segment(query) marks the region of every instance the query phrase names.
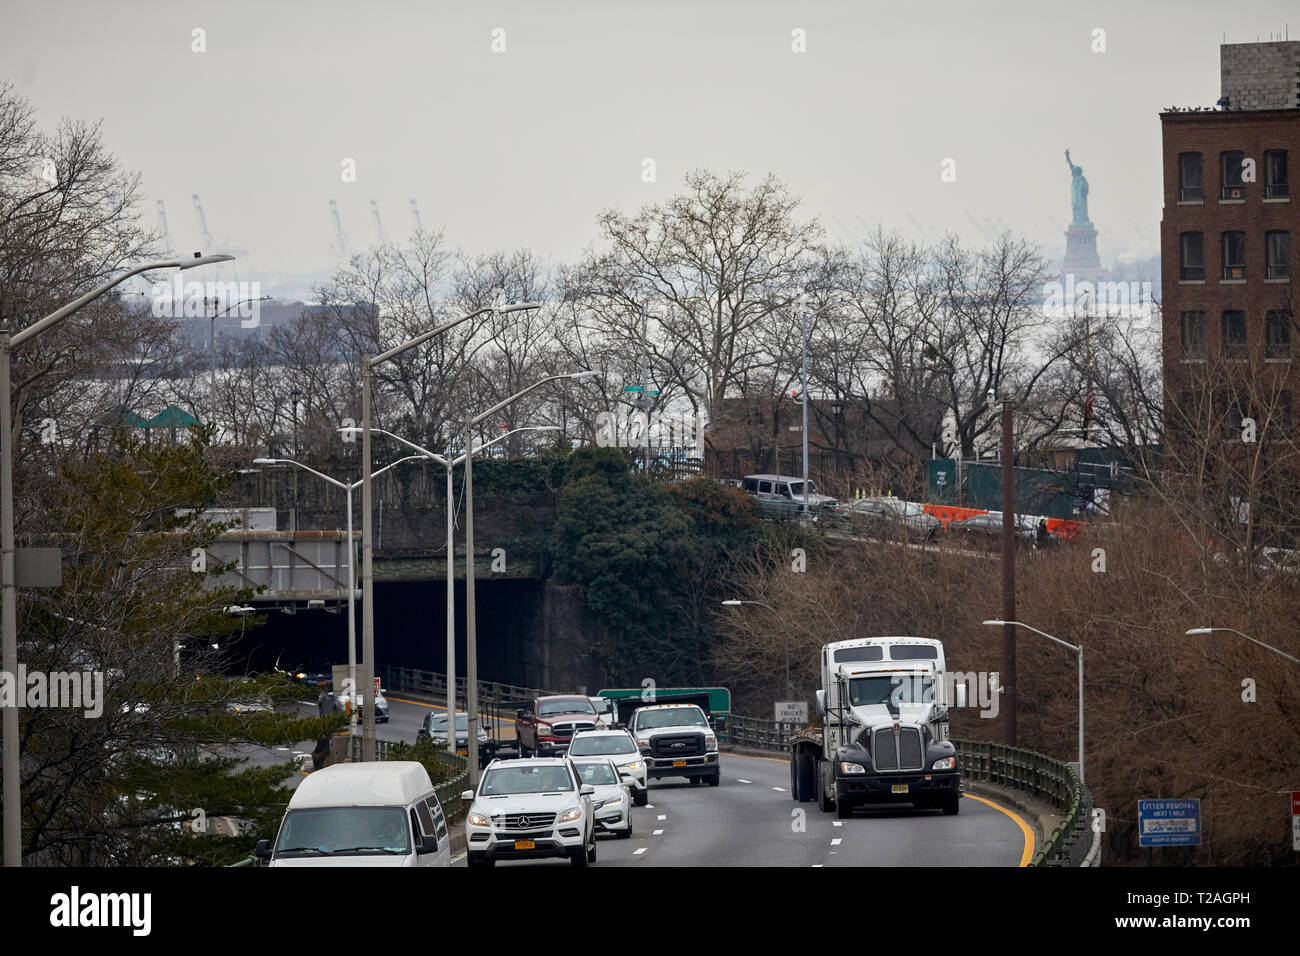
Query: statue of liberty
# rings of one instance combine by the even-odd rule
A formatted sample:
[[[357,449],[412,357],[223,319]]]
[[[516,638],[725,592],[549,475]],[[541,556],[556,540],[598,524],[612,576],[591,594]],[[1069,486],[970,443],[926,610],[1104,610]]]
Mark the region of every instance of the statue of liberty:
[[[1087,180],[1084,176],[1082,168],[1073,164],[1070,158],[1070,152],[1067,147],[1065,155],[1072,173],[1071,193],[1072,199],[1073,218],[1072,225],[1081,226],[1091,226],[1087,209],[1087,199],[1089,188]]]

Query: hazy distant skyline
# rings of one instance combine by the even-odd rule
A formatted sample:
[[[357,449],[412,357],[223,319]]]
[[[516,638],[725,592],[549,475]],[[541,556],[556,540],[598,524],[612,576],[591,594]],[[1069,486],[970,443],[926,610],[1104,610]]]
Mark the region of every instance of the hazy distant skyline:
[[[229,2],[218,5],[140,0],[0,2],[0,75],[32,102],[46,131],[62,116],[103,121],[103,139],[125,166],[143,174],[142,222],[156,228],[155,200],[164,200],[176,249],[200,249],[200,231],[190,195],[199,193],[218,249],[242,249],[241,275],[309,273],[335,266],[328,200],[335,199],[353,248],[377,241],[369,203],[376,199],[389,237],[409,234],[413,197],[426,229],[444,229],[448,246],[474,253],[528,246],[553,262],[572,260],[599,237],[594,219],[602,208],[634,209],[670,197],[694,167],[777,174],[837,241],[855,237],[877,222],[918,238],[952,232],[973,243],[1004,225],[1060,257],[1070,213],[1067,146],[1091,183],[1089,207],[1103,261],[1157,256],[1161,200],[1159,111],[1171,106],[1212,106],[1219,95],[1219,43],[1256,41],[1284,31],[1294,4],[1264,0],[1245,7],[1210,3],[941,3],[924,5],[837,2],[593,3],[569,2]],[[940,182],[944,160],[956,160],[957,182]],[[341,163],[356,160],[357,182],[341,182]],[[1092,52],[1094,28],[1105,29],[1106,53]],[[206,52],[192,53],[194,29],[205,30]],[[645,159],[655,162],[657,182],[641,180]],[[806,52],[791,51],[795,29],[804,31]],[[491,50],[497,29],[504,30],[505,53]]]

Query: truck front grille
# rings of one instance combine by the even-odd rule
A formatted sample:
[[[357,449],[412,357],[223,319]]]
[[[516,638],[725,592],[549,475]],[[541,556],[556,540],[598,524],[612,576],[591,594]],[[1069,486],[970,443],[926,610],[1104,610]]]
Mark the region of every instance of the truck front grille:
[[[552,724],[552,736],[558,738],[570,738],[576,733],[594,730],[595,726],[594,722],[564,722]]]
[[[681,758],[691,756],[699,756],[706,753],[703,734],[691,733],[685,734],[662,735],[652,739],[651,748],[651,755],[657,758]]]
[[[911,771],[923,769],[923,750],[920,730],[916,728],[900,728],[896,738],[891,727],[874,730],[872,741],[872,758],[874,768],[878,771]]]

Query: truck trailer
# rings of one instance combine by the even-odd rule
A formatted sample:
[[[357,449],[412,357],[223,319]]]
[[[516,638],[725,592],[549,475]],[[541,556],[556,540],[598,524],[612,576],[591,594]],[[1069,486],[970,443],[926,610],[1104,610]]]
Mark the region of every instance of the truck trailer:
[[[955,747],[948,737],[949,690],[942,644],[937,640],[915,637],[871,637],[825,644],[821,653],[822,689],[816,693],[820,722],[793,736],[789,743],[792,797],[798,802],[817,801],[821,809],[847,819],[858,806],[904,804],[958,814],[960,807],[960,770]],[[965,706],[965,685],[955,686],[955,706]]]

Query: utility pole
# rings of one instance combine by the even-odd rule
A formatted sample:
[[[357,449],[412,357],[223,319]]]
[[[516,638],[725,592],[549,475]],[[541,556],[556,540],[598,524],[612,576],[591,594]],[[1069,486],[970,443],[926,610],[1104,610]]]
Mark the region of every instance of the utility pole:
[[[1004,745],[1015,746],[1017,741],[1015,688],[1016,682],[1016,626],[1015,571],[1015,536],[1016,528],[1014,471],[1013,400],[1005,394],[1002,401],[1002,496],[1003,522],[1001,547],[1003,586],[1003,608],[1004,634],[1001,684],[1003,696],[1001,705],[1004,715]]]

